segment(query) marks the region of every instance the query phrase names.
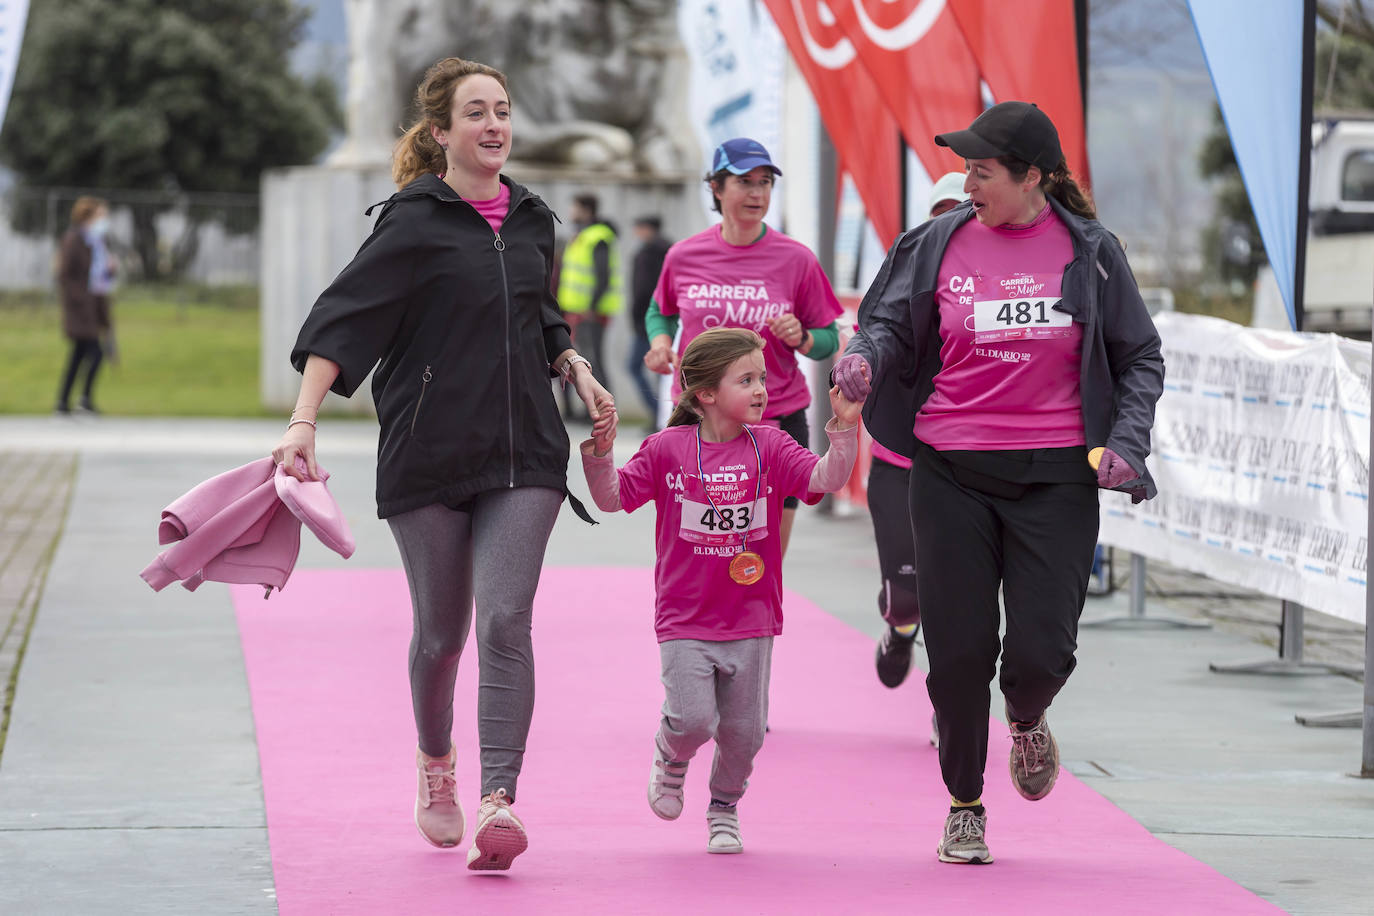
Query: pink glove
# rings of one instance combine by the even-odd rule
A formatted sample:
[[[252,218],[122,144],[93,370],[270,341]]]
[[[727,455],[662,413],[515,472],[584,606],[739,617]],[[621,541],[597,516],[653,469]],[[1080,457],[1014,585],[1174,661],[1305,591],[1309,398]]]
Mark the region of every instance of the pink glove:
[[[846,399],[857,402],[863,401],[871,391],[872,372],[868,362],[860,354],[852,353],[841,356],[835,363],[831,375],[834,382]]]
[[[1126,482],[1140,476],[1126,461],[1110,448],[1104,448],[1097,470],[1097,480],[1100,487],[1107,489],[1115,489]]]

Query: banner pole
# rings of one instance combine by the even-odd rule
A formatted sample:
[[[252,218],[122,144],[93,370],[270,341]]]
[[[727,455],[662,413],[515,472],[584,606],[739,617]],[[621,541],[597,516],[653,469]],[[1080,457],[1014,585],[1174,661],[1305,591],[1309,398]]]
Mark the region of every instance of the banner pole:
[[[1374,622],[1374,593],[1369,586],[1369,554],[1367,553],[1365,573],[1366,583],[1366,628],[1363,690],[1362,753],[1360,774],[1361,778],[1374,778],[1374,678],[1370,676],[1374,669],[1374,639],[1371,635],[1371,626]],[[1374,511],[1372,509],[1367,529],[1366,545],[1368,552],[1370,540],[1374,537]],[[1371,436],[1370,440],[1371,454],[1374,454],[1374,422],[1371,422]],[[1371,385],[1371,418],[1374,418],[1374,385]]]
[[[1165,616],[1147,616],[1145,611],[1146,599],[1146,558],[1143,554],[1130,553],[1130,571],[1131,585],[1128,611],[1127,615],[1100,619],[1080,621],[1080,628],[1157,629],[1169,628],[1180,629],[1211,629],[1210,622],[1189,620]]]

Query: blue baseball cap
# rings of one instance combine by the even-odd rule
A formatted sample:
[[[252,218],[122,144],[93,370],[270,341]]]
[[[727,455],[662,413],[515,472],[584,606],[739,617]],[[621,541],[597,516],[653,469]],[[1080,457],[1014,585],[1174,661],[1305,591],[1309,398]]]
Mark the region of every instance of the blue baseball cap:
[[[713,155],[712,173],[717,172],[723,169],[737,175],[743,175],[760,166],[769,168],[777,175],[782,175],[781,171],[772,161],[767,150],[758,141],[742,137],[728,140],[718,146]]]

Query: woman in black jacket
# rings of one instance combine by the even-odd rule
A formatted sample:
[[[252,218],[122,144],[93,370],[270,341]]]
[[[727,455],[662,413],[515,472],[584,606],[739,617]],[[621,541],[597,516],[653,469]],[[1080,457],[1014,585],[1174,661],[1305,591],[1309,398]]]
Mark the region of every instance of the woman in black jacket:
[[[527,846],[524,824],[511,812],[533,708],[531,608],[549,535],[565,493],[569,442],[550,386],[553,377],[575,386],[601,435],[616,426],[615,402],[575,351],[550,289],[555,217],[542,200],[501,174],[511,143],[511,105],[503,74],[482,64],[449,57],[430,68],[416,94],[421,117],[397,144],[392,173],[400,190],[384,204],[372,234],[317,302],[304,323],[290,358],[304,378],[292,419],[272,455],[292,475],[316,477],[314,434],[318,407],[328,389],[349,397],[375,365],[372,384],[380,425],[377,477],[378,513],[393,529],[411,590],[414,619],[409,668],[418,738],[416,823],[424,839],[439,847],[457,846],[466,823],[455,789],[456,750],[451,739],[454,681],[475,602],[481,681],[478,702],[483,794],[467,866],[473,870],[505,869]]]

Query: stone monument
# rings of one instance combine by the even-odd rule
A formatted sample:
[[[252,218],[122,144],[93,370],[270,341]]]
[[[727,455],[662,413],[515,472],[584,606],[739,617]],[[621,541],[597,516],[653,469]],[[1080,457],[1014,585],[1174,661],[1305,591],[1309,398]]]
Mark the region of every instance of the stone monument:
[[[372,221],[362,211],[395,191],[389,175],[392,145],[413,118],[413,94],[426,69],[438,59],[455,55],[488,63],[506,73],[512,101],[514,137],[506,173],[541,195],[557,213],[567,213],[576,193],[595,193],[603,214],[620,231],[626,290],[636,242],[629,230],[635,216],[659,214],[670,237],[681,238],[704,227],[697,194],[705,163],[698,163],[687,111],[687,58],[677,34],[675,0],[402,0],[347,0],[349,47],[346,138],[323,165],[274,170],[264,176],[262,187],[262,339],[261,394],[266,407],[290,409],[300,380],[289,364],[289,350],[307,310],[370,232]],[[628,317],[614,321],[605,346],[613,389],[625,414],[640,406],[622,367],[630,335]],[[327,409],[371,411],[369,392],[361,391],[350,402],[330,396]],[[572,232],[566,224],[559,229],[565,243]]]

